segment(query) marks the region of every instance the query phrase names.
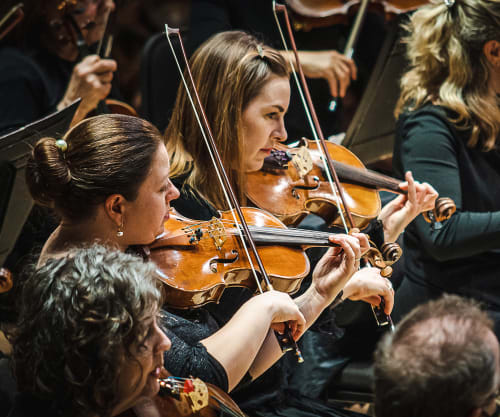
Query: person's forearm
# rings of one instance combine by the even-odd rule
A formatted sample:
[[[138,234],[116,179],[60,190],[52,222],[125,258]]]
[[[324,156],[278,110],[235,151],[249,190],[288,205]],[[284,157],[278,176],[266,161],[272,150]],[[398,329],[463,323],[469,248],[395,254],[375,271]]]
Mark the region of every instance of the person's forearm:
[[[208,351],[225,369],[227,374],[229,391],[235,387],[247,372],[252,364],[267,335],[272,319],[272,306],[260,306],[251,300],[242,306],[225,326],[209,337],[201,341]],[[257,309],[257,306],[262,307]]]

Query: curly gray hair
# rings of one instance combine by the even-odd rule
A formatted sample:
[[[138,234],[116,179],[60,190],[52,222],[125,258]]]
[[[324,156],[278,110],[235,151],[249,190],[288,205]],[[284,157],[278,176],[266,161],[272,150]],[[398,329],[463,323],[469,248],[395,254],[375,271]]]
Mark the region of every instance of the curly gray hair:
[[[116,395],[120,369],[125,360],[135,360],[129,348],[141,338],[145,331],[145,320],[158,312],[161,305],[161,295],[154,278],[155,266],[136,257],[96,245],[91,247],[74,251],[64,258],[51,260],[28,279],[23,290],[19,323],[14,339],[13,359],[15,372],[20,390],[51,401],[62,415],[75,415],[94,414],[108,417],[119,400]]]

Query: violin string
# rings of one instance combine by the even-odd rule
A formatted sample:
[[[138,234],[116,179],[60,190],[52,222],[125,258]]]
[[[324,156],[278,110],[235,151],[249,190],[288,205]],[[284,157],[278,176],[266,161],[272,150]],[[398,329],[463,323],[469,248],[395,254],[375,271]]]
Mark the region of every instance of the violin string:
[[[219,181],[222,186],[223,193],[234,220],[237,225],[239,223],[236,217],[235,210],[232,205],[226,189],[225,189],[221,174],[218,167],[203,126],[200,119],[194,102],[175,52],[169,36],[169,31],[168,24],[165,25],[167,38],[184,86],[198,124],[207,147],[215,170]],[[242,234],[241,236],[242,244],[254,276],[255,281],[260,293],[264,293],[258,277],[255,266],[250,256],[246,242]],[[244,222],[244,219],[240,220]]]
[[[310,239],[311,245],[316,244],[324,244],[329,242],[329,237],[333,233],[317,231],[312,231],[304,229],[292,228],[285,228],[287,229],[269,227],[253,226],[248,226],[252,236],[262,235],[272,237],[280,237],[292,239]],[[202,233],[201,237],[196,237],[196,242],[213,239],[208,228],[202,226],[198,228]],[[184,236],[190,236],[195,234],[195,231],[182,231],[178,233],[173,233],[163,240],[166,241]],[[246,235],[244,231],[240,229],[240,232],[235,231],[234,223],[229,223],[232,227],[225,230],[225,234],[236,235],[246,237]],[[303,242],[297,242],[297,245],[308,244]],[[278,243],[282,243],[285,241],[275,242]],[[267,242],[272,243],[272,239]]]
[[[320,152],[320,155],[325,167],[328,168],[328,164],[322,146],[320,146],[320,140],[316,129],[312,120],[312,116],[310,112],[300,83],[294,67],[290,52],[279,21],[276,10],[276,0],[273,0],[273,12],[280,36],[289,61],[289,64],[292,70],[293,77],[295,81],[301,100],[303,106],[315,141]],[[340,198],[334,186],[334,182],[329,169],[324,169],[335,200],[339,208],[338,212],[343,224],[344,230],[348,233],[349,229],[342,210],[343,205],[340,200]],[[300,64],[297,61],[297,66]]]
[[[314,237],[327,237],[335,233],[296,228],[284,228],[265,226],[261,226],[249,225],[249,229],[250,231],[266,233],[278,235],[289,236]],[[185,229],[178,234],[174,233],[170,234],[164,239],[175,238],[192,233],[195,234],[197,230],[201,230],[205,234],[210,234],[211,229],[200,222],[197,227],[192,229]],[[229,227],[229,232],[235,228],[235,224],[228,220],[223,220],[220,222]],[[243,231],[240,232],[244,235]]]

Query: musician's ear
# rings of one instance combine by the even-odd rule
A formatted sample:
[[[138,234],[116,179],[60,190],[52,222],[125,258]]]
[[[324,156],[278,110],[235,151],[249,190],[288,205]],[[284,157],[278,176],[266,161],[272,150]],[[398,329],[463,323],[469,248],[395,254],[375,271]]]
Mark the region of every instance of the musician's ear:
[[[126,201],[125,197],[120,194],[115,194],[108,196],[104,204],[105,208],[105,211],[108,216],[113,222],[117,227],[123,224],[123,217],[125,214]]]

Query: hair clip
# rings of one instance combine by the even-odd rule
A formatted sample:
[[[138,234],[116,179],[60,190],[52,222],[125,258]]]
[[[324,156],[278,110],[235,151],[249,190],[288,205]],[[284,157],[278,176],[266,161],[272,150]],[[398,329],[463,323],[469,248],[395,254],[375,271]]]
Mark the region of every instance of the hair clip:
[[[261,45],[257,45],[257,49],[258,55],[262,58],[264,58],[264,51]]]
[[[58,148],[64,153],[67,149],[68,147],[67,142],[63,139],[57,139],[55,143],[57,147]]]
[[[444,2],[447,7],[447,8],[451,8],[455,3],[455,0],[444,0]]]

